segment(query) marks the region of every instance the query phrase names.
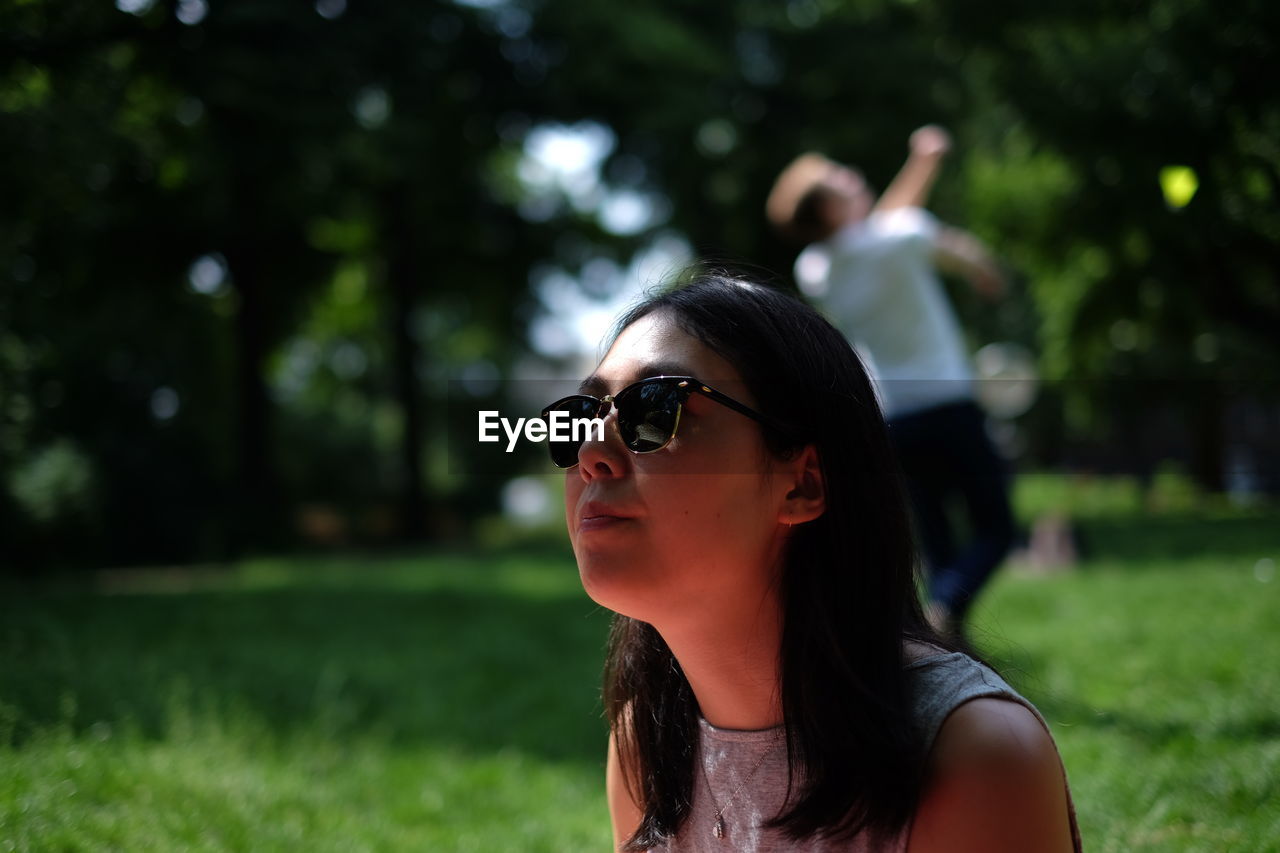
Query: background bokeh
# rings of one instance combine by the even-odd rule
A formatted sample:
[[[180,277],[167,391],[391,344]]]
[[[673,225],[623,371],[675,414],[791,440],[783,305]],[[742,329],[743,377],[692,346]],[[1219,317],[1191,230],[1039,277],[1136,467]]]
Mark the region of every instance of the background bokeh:
[[[446,430],[451,379],[505,403],[493,381],[576,374],[618,306],[692,258],[756,265],[788,283],[792,251],[767,231],[760,210],[771,179],[795,152],[813,147],[857,163],[882,187],[903,159],[908,132],[929,120],[951,128],[957,144],[936,193],[935,211],[987,238],[1015,274],[1012,296],[994,309],[956,292],[974,346],[1012,340],[1032,351],[1045,385],[1010,446],[1026,467],[1128,472],[1148,481],[1164,461],[1204,489],[1249,497],[1280,488],[1276,462],[1280,239],[1280,115],[1273,89],[1277,11],[1267,2],[1030,3],[844,2],[625,3],[535,2],[42,2],[9,0],[0,24],[0,540],[5,568],[175,562],[308,544],[458,538],[499,507],[495,477],[471,478]]]
[[[620,308],[692,260],[731,265],[791,286],[793,251],[766,229],[762,204],[775,174],[798,152],[812,148],[856,164],[881,188],[901,165],[911,129],[936,121],[956,140],[930,207],[990,243],[1012,275],[1009,297],[994,306],[947,282],[974,351],[1026,353],[1040,383],[1031,408],[994,413],[992,428],[1017,472],[1015,500],[1027,543],[1014,568],[1076,572],[1001,574],[976,619],[978,646],[1047,712],[1073,775],[1084,827],[1097,849],[1279,849],[1280,742],[1275,563],[1280,557],[1280,97],[1280,5],[1262,0],[726,0],[382,0],[0,0],[0,849],[315,849],[579,850],[608,844],[599,781],[602,731],[595,685],[606,616],[581,595],[557,520],[559,480],[533,447],[495,463],[474,440],[477,407],[528,417],[556,381],[581,377]]]

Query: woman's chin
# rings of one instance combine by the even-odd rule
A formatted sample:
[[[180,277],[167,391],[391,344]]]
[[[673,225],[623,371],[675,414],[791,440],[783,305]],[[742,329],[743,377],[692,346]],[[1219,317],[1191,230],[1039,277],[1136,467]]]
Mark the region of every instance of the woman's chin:
[[[596,603],[619,614],[647,621],[646,616],[652,609],[654,603],[649,600],[657,586],[641,565],[626,565],[615,559],[606,561],[594,560],[588,555],[581,555],[578,560],[580,578],[585,592]]]

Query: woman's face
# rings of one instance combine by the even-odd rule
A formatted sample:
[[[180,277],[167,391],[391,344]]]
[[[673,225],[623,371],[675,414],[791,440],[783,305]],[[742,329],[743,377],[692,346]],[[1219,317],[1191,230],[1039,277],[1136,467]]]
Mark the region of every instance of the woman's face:
[[[583,444],[578,465],[566,471],[566,518],[584,589],[595,601],[615,611],[652,623],[705,613],[708,607],[732,607],[736,599],[757,606],[770,589],[780,558],[785,526],[780,520],[782,499],[788,488],[779,465],[766,450],[758,423],[700,394],[692,394],[685,405],[675,438],[660,451],[637,455],[624,448],[613,413],[608,416],[603,440]],[[667,312],[642,317],[621,333],[584,388],[597,396],[616,393],[632,382],[656,375],[690,375],[755,409],[755,405],[733,365],[681,329]]]

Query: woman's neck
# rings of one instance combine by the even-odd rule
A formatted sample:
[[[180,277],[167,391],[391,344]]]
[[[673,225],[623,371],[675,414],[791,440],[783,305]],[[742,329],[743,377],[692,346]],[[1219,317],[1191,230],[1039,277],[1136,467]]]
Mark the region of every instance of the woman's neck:
[[[782,636],[781,608],[772,591],[755,606],[737,607],[738,602],[723,602],[714,615],[704,612],[680,623],[656,626],[679,663],[693,691],[704,719],[717,728],[758,731],[783,723],[781,692],[780,647]]]

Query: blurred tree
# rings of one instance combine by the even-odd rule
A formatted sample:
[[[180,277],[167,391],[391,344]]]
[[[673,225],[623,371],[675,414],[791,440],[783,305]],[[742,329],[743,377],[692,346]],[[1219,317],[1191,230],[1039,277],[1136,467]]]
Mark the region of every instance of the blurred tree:
[[[347,209],[370,217],[370,253],[385,296],[392,390],[402,412],[400,530],[412,539],[424,537],[429,513],[423,485],[427,470],[423,437],[442,433],[443,420],[430,418],[423,404],[423,378],[455,375],[477,364],[497,375],[519,349],[520,331],[513,306],[525,289],[528,266],[546,250],[543,232],[522,222],[501,194],[493,192],[489,173],[511,124],[521,125],[532,98],[529,86],[536,82],[528,52],[513,49],[526,35],[530,18],[515,5],[474,9],[444,2],[429,4],[414,3],[351,9],[343,17],[344,63],[356,79],[351,101],[359,127],[343,143],[342,173]],[[451,352],[443,328],[427,334],[431,311],[450,311],[450,305],[465,312],[462,322],[472,343],[461,352]],[[445,394],[437,381],[431,393],[432,408],[443,408]],[[422,345],[426,337],[434,337],[430,363],[424,359]]]
[[[953,123],[968,104],[944,57],[933,52],[933,37],[909,4],[870,2],[840,4],[751,0],[713,7],[661,0],[615,8],[547,0],[538,12],[538,32],[567,57],[547,80],[549,106],[567,116],[587,115],[604,120],[620,138],[611,165],[620,172],[640,172],[671,199],[672,225],[689,236],[701,255],[752,260],[778,271],[789,269],[795,250],[779,242],[762,221],[763,200],[777,172],[799,152],[813,147],[862,164],[873,180],[887,181],[904,158],[909,131],[927,119]],[[588,48],[605,43],[609,50]]]
[[[935,193],[940,216],[972,226],[1026,275],[1006,304],[991,312],[956,294],[976,343],[1000,337],[1039,345],[1045,374],[1062,382],[1067,408],[1097,419],[1117,407],[1132,426],[1155,401],[1106,386],[1106,377],[1194,379],[1200,479],[1218,483],[1224,383],[1276,376],[1279,118],[1269,87],[1278,12],[1260,0],[1042,3],[991,0],[977,8],[929,0],[743,0],[721,5],[645,0],[619,6],[547,0],[409,2],[130,0],[107,3],[0,0],[0,346],[0,535],[5,553],[28,562],[174,560],[290,539],[293,506],[310,502],[376,510],[366,532],[421,537],[493,502],[493,482],[467,475],[466,447],[446,444],[446,379],[500,377],[522,350],[531,281],[553,266],[591,280],[667,228],[686,235],[701,257],[750,260],[786,272],[795,253],[767,231],[760,208],[774,175],[795,153],[812,147],[857,163],[881,186],[901,164],[909,131],[928,120],[955,128],[958,152]],[[525,175],[530,140],[558,122],[607,140],[602,184],[568,200],[540,194]],[[621,192],[643,211],[626,225],[606,214]],[[1055,416],[1035,428],[1065,441]]]
[[[1103,423],[1117,406],[1129,420],[1145,418],[1144,405],[1181,405],[1195,435],[1195,472],[1205,486],[1221,487],[1224,382],[1269,376],[1273,397],[1280,298],[1274,279],[1280,241],[1278,103],[1266,82],[1275,63],[1276,8],[1257,0],[1230,0],[1227,6],[1169,0],[1134,4],[995,2],[977,8],[929,0],[741,2],[713,9],[679,2],[651,2],[605,9],[547,0],[537,18],[544,37],[564,42],[567,61],[549,80],[556,109],[604,118],[619,134],[614,164],[634,159],[671,200],[674,222],[705,255],[752,258],[775,270],[789,270],[794,253],[767,233],[758,211],[774,175],[791,156],[810,147],[860,163],[873,182],[885,182],[901,162],[908,131],[927,120],[948,124],[958,132],[958,152],[937,188],[935,209],[979,231],[1022,272],[1010,300],[995,311],[978,313],[972,300],[957,299],[970,327],[983,336],[1039,344],[1046,376],[1057,381],[1078,426]],[[1147,438],[1131,423],[1135,452]],[[1123,376],[1124,390],[1106,383]]]
[[[41,512],[6,473],[0,513],[8,552],[26,561],[180,559],[225,548],[282,544],[291,536],[288,507],[306,495],[306,478],[280,484],[275,469],[306,470],[292,455],[321,450],[324,443],[279,444],[268,377],[270,358],[309,315],[344,256],[361,265],[372,286],[365,290],[392,342],[386,384],[369,386],[375,397],[398,400],[401,466],[386,466],[401,492],[401,532],[424,534],[422,381],[433,371],[421,348],[427,305],[463,304],[472,342],[467,357],[502,365],[514,348],[513,292],[520,292],[538,237],[485,187],[500,124],[526,91],[516,64],[499,53],[503,25],[494,14],[443,3],[345,11],[345,4],[140,2],[110,5],[33,3],[5,5],[0,83],[4,158],[4,196],[0,266],[5,270],[2,374],[4,472],[36,466],[43,448],[71,448],[50,458],[90,467],[92,536],[83,511]],[[347,469],[345,487],[358,494],[370,471]]]
[[[295,70],[315,63],[305,21],[292,21],[265,4],[233,6],[210,18],[203,2],[173,5],[128,4],[133,14],[97,4],[21,4],[20,28],[10,28],[9,78],[48,79],[48,98],[6,112],[19,148],[10,162],[26,162],[12,206],[14,253],[35,269],[14,320],[30,339],[43,333],[55,336],[48,355],[65,381],[94,388],[95,412],[75,412],[61,427],[84,436],[91,459],[108,471],[100,478],[107,560],[188,556],[227,531],[194,533],[209,517],[231,516],[231,543],[270,543],[281,528],[271,444],[270,407],[263,378],[265,356],[296,316],[305,297],[332,262],[306,244],[305,221],[331,191],[323,178],[324,141],[338,129],[326,79]],[[149,455],[164,443],[159,431],[177,437],[184,468],[223,456],[229,470],[206,469],[193,480]],[[35,308],[53,290],[77,308],[73,320]],[[101,345],[82,362],[69,358],[87,339]],[[213,342],[201,347],[196,330],[231,343],[231,351]],[[219,387],[231,391],[230,400],[210,397]],[[217,426],[198,419],[207,405]],[[255,49],[270,39],[272,52]]]
[[[0,456],[12,512],[3,517],[5,552],[43,561],[94,558],[119,559],[135,551],[173,559],[208,539],[207,511],[219,504],[220,455],[189,453],[189,446],[216,437],[227,398],[204,353],[217,351],[219,317],[205,310],[204,299],[181,285],[196,254],[172,239],[171,220],[157,208],[182,178],[183,162],[165,157],[166,149],[188,130],[174,115],[175,99],[152,79],[130,74],[136,52],[122,41],[136,23],[111,8],[54,9],[51,4],[6,4],[0,57],[0,156],[4,163],[0,226],[1,310],[3,435]],[[86,487],[76,512],[49,509],[32,515],[38,493],[13,490],[13,483],[51,457],[81,466]],[[196,387],[207,389],[202,399],[187,396]]]
[[[984,225],[1014,238],[1024,259],[1037,270],[1034,293],[1041,308],[1045,367],[1054,377],[1081,380],[1074,389],[1097,407],[1169,404],[1175,397],[1194,433],[1194,472],[1204,486],[1221,489],[1226,386],[1260,382],[1273,399],[1280,358],[1275,342],[1280,322],[1280,206],[1280,104],[1269,81],[1276,67],[1280,9],[1259,0],[1231,0],[1216,4],[1155,0],[1141,3],[998,3],[979,16],[939,2],[933,11],[948,42],[966,45],[977,57],[974,76],[988,96],[988,113],[1012,119],[1003,129],[978,117],[969,124],[1018,171],[1002,176],[995,165],[986,165],[987,200]],[[1045,193],[1018,198],[1014,175],[1029,173]],[[1117,396],[1103,387],[1108,377],[1123,377],[1126,390]]]

